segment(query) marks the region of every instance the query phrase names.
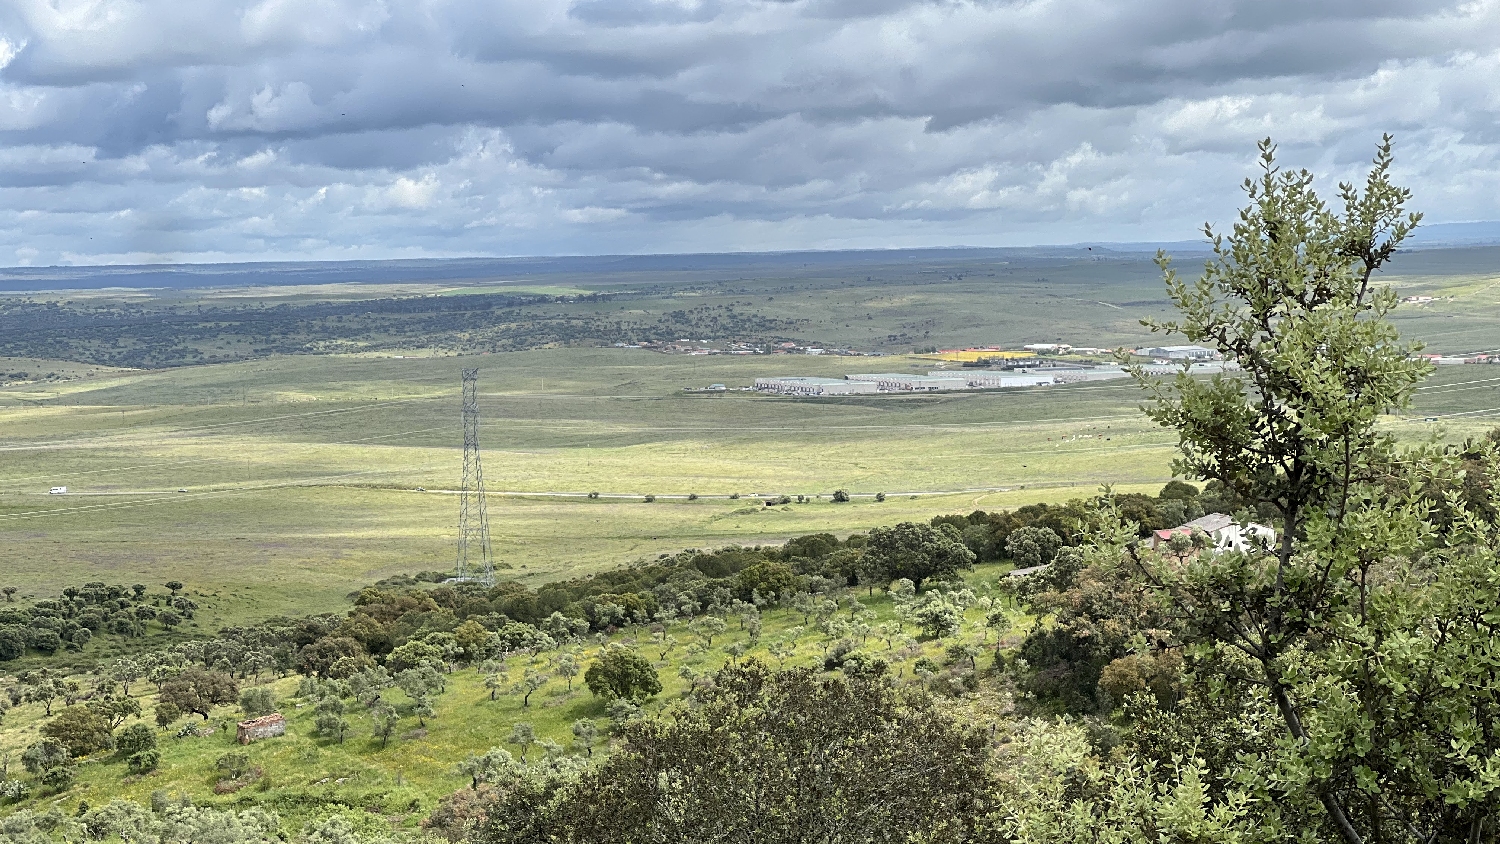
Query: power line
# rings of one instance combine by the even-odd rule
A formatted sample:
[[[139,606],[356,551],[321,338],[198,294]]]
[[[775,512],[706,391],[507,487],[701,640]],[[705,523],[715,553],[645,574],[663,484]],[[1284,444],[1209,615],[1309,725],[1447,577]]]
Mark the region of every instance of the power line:
[[[462,416],[464,445],[456,574],[460,580],[475,580],[487,586],[494,584],[494,563],[492,559],[483,476],[479,446],[480,421],[477,394],[478,368],[461,369],[462,385]]]

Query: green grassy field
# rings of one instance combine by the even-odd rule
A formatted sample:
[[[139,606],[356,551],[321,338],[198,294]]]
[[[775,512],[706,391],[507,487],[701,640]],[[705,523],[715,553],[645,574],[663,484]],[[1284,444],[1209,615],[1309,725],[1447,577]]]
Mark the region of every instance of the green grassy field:
[[[734,393],[716,396],[684,394],[681,387],[707,381],[741,383],[763,372],[836,371],[852,364],[815,358],[693,359],[614,349],[543,351],[471,360],[312,357],[105,377],[8,392],[0,417],[6,431],[0,509],[8,576],[24,589],[44,591],[97,576],[120,580],[180,578],[224,595],[220,620],[335,605],[352,586],[390,573],[450,565],[458,480],[457,368],[474,362],[482,367],[485,461],[495,546],[523,580],[555,577],[687,547],[775,541],[820,529],[845,533],[904,519],[1083,494],[1105,483],[1163,483],[1168,440],[1136,419],[1129,387],[938,397],[893,397],[824,403]],[[749,498],[756,493],[823,495],[813,503],[768,509]],[[849,505],[833,505],[827,497],[837,487],[857,494]],[[46,496],[48,487],[65,483],[69,496]]]
[[[459,474],[458,368],[480,366],[486,475],[495,548],[519,579],[534,583],[690,547],[775,541],[817,529],[845,533],[902,520],[1088,494],[1103,484],[1151,491],[1167,480],[1174,441],[1140,417],[1138,390],[1125,382],[978,394],[798,400],[739,393],[690,394],[683,387],[748,385],[760,374],[840,375],[860,371],[928,371],[931,361],[903,357],[677,356],[617,348],[551,348],[463,357],[425,346],[417,335],[407,349],[361,354],[284,356],[146,371],[51,360],[0,358],[0,544],[0,571],[26,594],[41,595],[89,579],[159,583],[175,577],[216,598],[202,625],[339,606],[350,587],[392,573],[450,566]],[[527,307],[556,316],[651,321],[674,313],[745,314],[799,327],[796,335],[862,349],[1053,341],[1102,346],[1152,342],[1137,320],[1167,311],[1158,273],[1144,256],[1052,257],[1007,261],[956,252],[914,262],[898,256],[854,269],[809,261],[750,278],[723,271],[521,277],[483,282],[135,292],[79,291],[22,297],[86,309],[238,304],[267,309],[395,296],[449,295],[536,288],[539,293],[606,291],[616,298],[552,302]],[[1500,249],[1427,250],[1402,255],[1389,279],[1402,293],[1438,297],[1395,314],[1402,331],[1440,351],[1484,350],[1500,336]],[[1490,367],[1444,367],[1422,391],[1413,413],[1389,421],[1406,438],[1464,436],[1489,427],[1500,401]],[[757,493],[817,496],[811,503],[767,510],[748,498]],[[246,336],[215,338],[211,332],[188,344],[250,346]],[[834,506],[826,497],[840,487],[856,494],[853,503]],[[45,494],[54,485],[68,485],[67,497]]]
[[[461,457],[457,414],[459,366],[480,365],[485,465],[495,549],[518,579],[534,583],[690,547],[773,542],[812,531],[854,532],[897,521],[1086,495],[1103,484],[1153,491],[1168,479],[1174,439],[1141,418],[1138,391],[1126,382],[986,393],[803,401],[744,393],[688,394],[681,388],[709,383],[746,384],[760,374],[926,369],[927,361],[795,356],[694,358],[620,349],[563,349],[474,357],[309,356],[149,372],[102,372],[61,383],[28,384],[0,390],[0,554],[7,580],[33,596],[91,579],[158,584],[174,577],[216,597],[202,625],[338,607],[351,587],[400,571],[445,568],[451,564]],[[1423,390],[1410,418],[1391,420],[1405,437],[1460,436],[1487,428],[1500,405],[1500,373],[1488,366],[1444,367]],[[755,494],[807,495],[811,503],[764,509]],[[855,494],[854,502],[834,505],[827,496],[841,487]],[[46,495],[53,485],[68,485],[67,496]]]

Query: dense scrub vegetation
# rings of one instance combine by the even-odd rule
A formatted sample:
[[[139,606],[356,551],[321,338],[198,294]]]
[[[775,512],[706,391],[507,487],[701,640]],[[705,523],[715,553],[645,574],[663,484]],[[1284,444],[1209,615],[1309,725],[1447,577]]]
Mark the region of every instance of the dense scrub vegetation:
[[[197,305],[134,303],[99,304],[0,298],[0,356],[35,357],[123,367],[154,368],[223,362],[280,354],[305,354],[421,347],[466,353],[515,351],[550,346],[674,341],[683,337],[704,337],[761,345],[797,338],[806,321],[768,316],[735,304],[693,307],[655,314],[603,310],[602,305],[638,297],[638,293],[555,296],[479,293],[453,296],[413,296],[299,304]]]

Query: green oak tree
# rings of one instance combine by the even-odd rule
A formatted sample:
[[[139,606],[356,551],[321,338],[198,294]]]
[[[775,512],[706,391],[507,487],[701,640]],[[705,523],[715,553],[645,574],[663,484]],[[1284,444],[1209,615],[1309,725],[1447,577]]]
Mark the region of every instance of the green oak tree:
[[[1406,406],[1429,366],[1415,355],[1419,346],[1401,340],[1390,318],[1398,296],[1375,279],[1421,218],[1404,210],[1410,192],[1391,183],[1392,147],[1387,136],[1362,187],[1340,184],[1337,208],[1317,196],[1309,172],[1280,170],[1270,140],[1261,144],[1261,175],[1245,184],[1250,201],[1226,237],[1208,229],[1214,254],[1197,281],[1184,280],[1160,257],[1177,319],[1147,324],[1209,346],[1241,369],[1200,381],[1185,373],[1161,382],[1138,370],[1152,420],[1177,432],[1180,450],[1173,474],[1207,482],[1274,518],[1275,539],[1225,553],[1147,549],[1122,530],[1103,559],[1121,560],[1142,592],[1160,604],[1173,629],[1155,638],[1161,646],[1185,645],[1190,682],[1263,707],[1274,720],[1269,751],[1239,757],[1235,786],[1220,805],[1247,800],[1254,833],[1289,840],[1298,834],[1355,844],[1386,841],[1475,842],[1492,838],[1500,825],[1500,729],[1500,663],[1494,658],[1500,600],[1495,523],[1461,501],[1457,456],[1438,447],[1402,449],[1379,419]],[[1495,451],[1488,447],[1481,458],[1494,471]]]
[[[659,693],[662,688],[658,673],[649,660],[634,650],[618,644],[612,644],[603,650],[596,661],[590,665],[585,674],[585,683],[594,695],[606,699],[643,700]]]

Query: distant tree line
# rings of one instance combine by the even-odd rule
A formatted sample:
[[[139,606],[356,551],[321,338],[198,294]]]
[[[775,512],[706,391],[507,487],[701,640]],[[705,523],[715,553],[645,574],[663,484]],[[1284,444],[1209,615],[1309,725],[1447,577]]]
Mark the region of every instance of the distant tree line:
[[[150,594],[146,585],[123,586],[94,582],[64,589],[60,596],[23,604],[14,601],[15,587],[7,586],[0,590],[7,600],[0,604],[0,662],[18,659],[30,652],[52,654],[62,649],[81,650],[98,636],[137,639],[146,636],[150,630],[171,631],[194,616],[199,606],[191,599],[178,593],[183,585],[175,582],[168,594]]]
[[[390,297],[365,300],[266,305],[95,304],[0,300],[0,356],[39,357],[124,367],[159,368],[234,361],[274,354],[309,354],[422,346],[468,353],[514,351],[551,346],[673,341],[685,336],[764,345],[795,337],[810,321],[777,318],[725,305],[701,306],[660,314],[610,313],[600,306],[643,294],[594,294],[551,296],[492,293],[445,296]]]

